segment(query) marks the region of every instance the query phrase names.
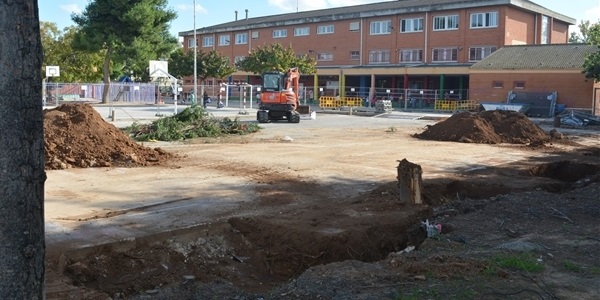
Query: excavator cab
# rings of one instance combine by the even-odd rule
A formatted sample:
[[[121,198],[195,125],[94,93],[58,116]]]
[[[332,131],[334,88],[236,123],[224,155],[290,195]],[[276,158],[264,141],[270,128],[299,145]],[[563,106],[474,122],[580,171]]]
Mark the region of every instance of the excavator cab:
[[[286,75],[280,72],[268,72],[264,74],[263,75],[263,84],[262,88],[264,92],[274,92],[283,90],[283,80],[285,76]]]
[[[285,73],[274,71],[265,72],[262,77],[263,81],[259,110],[257,113],[257,119],[259,123],[266,123],[270,121],[274,121],[286,119],[291,123],[299,123],[300,119],[300,115],[296,110],[298,103],[298,86],[299,74],[296,68],[294,68]]]

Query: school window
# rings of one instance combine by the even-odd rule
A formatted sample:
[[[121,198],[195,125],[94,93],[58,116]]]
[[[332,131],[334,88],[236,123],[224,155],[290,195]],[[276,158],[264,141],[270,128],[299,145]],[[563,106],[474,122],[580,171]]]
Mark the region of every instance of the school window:
[[[496,51],[496,47],[494,46],[489,46],[485,47],[470,47],[469,50],[469,61],[479,61],[488,56],[495,51]]]
[[[423,18],[414,18],[412,19],[402,19],[401,22],[401,32],[405,33],[410,32],[422,32],[423,30]]]
[[[356,50],[350,51],[350,57],[349,55],[350,60],[356,60],[360,59],[360,51]]]
[[[208,37],[203,37],[202,42],[202,46],[205,47],[210,47],[214,46],[214,37],[210,36]]]
[[[550,21],[548,16],[542,16],[541,23],[541,38],[540,43],[543,44],[548,44],[550,39]]]
[[[248,42],[248,34],[246,33],[239,33],[235,35],[235,44],[247,44]]]
[[[457,61],[458,49],[456,48],[435,48],[437,49],[432,49],[432,61],[435,62],[455,62]]]
[[[245,59],[245,56],[236,56],[234,59],[234,64],[236,64],[241,61]]]
[[[470,27],[473,28],[480,28],[497,27],[498,25],[498,12],[489,12],[487,13],[474,13],[470,15]]]
[[[436,30],[449,30],[458,29],[458,15],[451,15],[449,16],[440,16],[434,17],[433,22],[433,29]]]
[[[524,89],[525,87],[525,81],[515,81],[514,84],[514,89]]]
[[[373,51],[369,51],[369,63],[389,63],[390,61],[390,51],[388,50],[371,50]]]
[[[225,46],[230,45],[230,36],[228,35],[220,35],[219,38],[219,46]]]
[[[331,53],[318,53],[316,56],[316,60],[319,61],[332,61],[333,59],[333,54]]]
[[[400,62],[422,62],[423,58],[423,50],[419,49],[404,49],[400,51]]]
[[[308,36],[309,34],[309,27],[299,27],[294,29],[294,36]]]
[[[272,37],[275,38],[283,38],[287,37],[287,30],[285,29],[279,29],[277,30],[273,30],[273,34]]]
[[[370,25],[370,34],[373,35],[387,34],[391,33],[391,28],[392,28],[390,20],[386,20],[384,21],[379,21],[371,22]]]
[[[195,40],[192,38],[193,39],[188,39],[188,48],[194,48],[196,46],[194,42],[195,41],[197,42],[197,39]]]
[[[334,25],[322,25],[317,27],[317,34],[330,34],[334,33]]]
[[[504,86],[503,81],[493,81],[492,84],[492,88],[498,89],[502,89]]]

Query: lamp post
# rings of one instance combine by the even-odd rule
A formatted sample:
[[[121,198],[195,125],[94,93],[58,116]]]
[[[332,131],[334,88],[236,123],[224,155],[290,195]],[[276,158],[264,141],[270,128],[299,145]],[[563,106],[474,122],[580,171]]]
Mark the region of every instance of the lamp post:
[[[196,0],[194,0],[193,3],[193,10],[194,18],[193,16],[194,22],[193,20],[194,32],[194,87],[193,94],[194,92],[194,97],[197,98],[197,42],[196,21]]]

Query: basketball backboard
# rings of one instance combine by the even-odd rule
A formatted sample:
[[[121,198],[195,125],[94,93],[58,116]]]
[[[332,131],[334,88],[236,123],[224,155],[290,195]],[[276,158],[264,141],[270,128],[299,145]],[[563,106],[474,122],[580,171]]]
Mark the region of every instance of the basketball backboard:
[[[60,67],[58,66],[46,66],[46,77],[59,77],[60,75]]]
[[[149,73],[151,78],[154,79],[162,77],[169,77],[168,68],[168,62],[166,61],[160,61],[152,60],[150,61],[149,62]]]

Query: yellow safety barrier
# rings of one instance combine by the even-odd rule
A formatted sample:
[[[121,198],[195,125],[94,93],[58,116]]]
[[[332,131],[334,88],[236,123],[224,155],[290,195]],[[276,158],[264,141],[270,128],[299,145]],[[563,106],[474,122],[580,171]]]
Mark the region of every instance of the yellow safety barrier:
[[[434,110],[453,111],[466,111],[473,110],[477,109],[479,105],[477,101],[471,100],[435,100]]]
[[[319,99],[319,106],[322,108],[335,108],[337,107],[335,101],[336,103],[336,97],[322,96]]]
[[[358,107],[363,105],[363,99],[359,97],[351,97],[341,98],[329,96],[321,96],[319,99],[319,106],[322,108],[338,108],[343,106],[347,106]]]
[[[345,106],[356,107],[364,106],[363,105],[363,99],[359,97],[346,97],[344,98],[345,102]]]

